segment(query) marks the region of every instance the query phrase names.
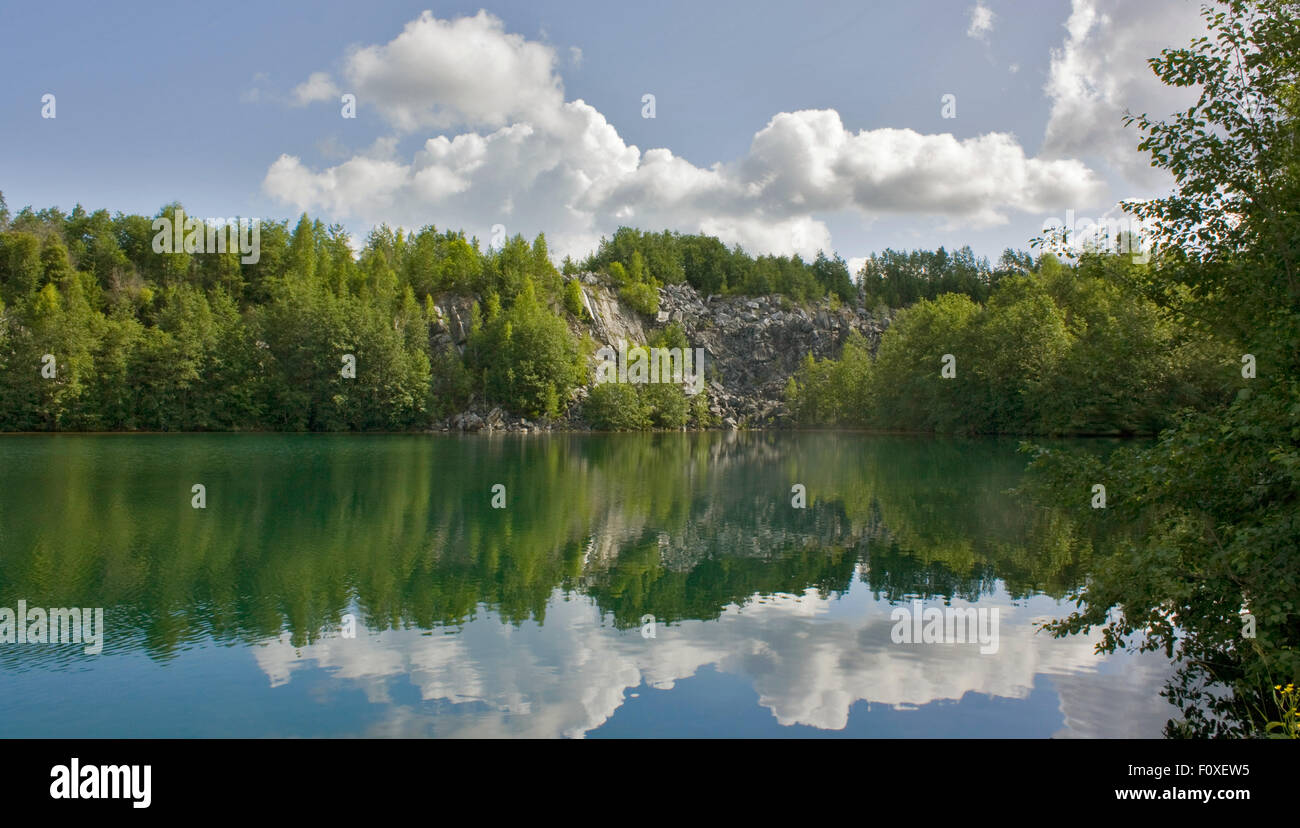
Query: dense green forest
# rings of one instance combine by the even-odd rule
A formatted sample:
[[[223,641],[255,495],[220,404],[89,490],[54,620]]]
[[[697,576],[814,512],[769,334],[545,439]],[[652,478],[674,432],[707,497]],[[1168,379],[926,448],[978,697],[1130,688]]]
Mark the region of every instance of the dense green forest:
[[[859,274],[864,303],[870,308],[881,306],[888,308],[906,307],[925,299],[934,299],[943,294],[954,293],[966,295],[978,302],[984,302],[1003,278],[1028,272],[1034,267],[1035,259],[1025,251],[1005,250],[994,268],[987,261],[976,257],[968,246],[951,253],[941,247],[936,250],[897,251],[890,249],[871,256]]]
[[[1130,255],[1097,251],[1083,254],[1077,263],[1064,264],[1049,252],[1028,265],[1025,273],[999,277],[983,304],[965,292],[945,292],[901,310],[882,338],[874,361],[861,337],[851,338],[839,359],[814,360],[810,355],[787,386],[787,401],[797,423],[946,432],[1050,434],[1151,434],[1171,424],[1180,409],[1203,408],[1226,399],[1230,389],[1242,386],[1240,349],[1201,330],[1178,325],[1171,312],[1142,293],[1135,284],[1150,277],[1151,265],[1134,263]]]
[[[567,405],[573,388],[588,382],[586,357],[592,345],[581,337],[576,322],[585,313],[575,280],[566,283],[549,258],[544,235],[529,243],[519,235],[486,252],[463,234],[428,227],[409,235],[382,226],[372,232],[357,256],[343,230],[303,216],[291,230],[287,222],[261,222],[257,261],[242,262],[240,252],[154,252],[152,218],[118,213],[24,209],[11,217],[0,195],[0,428],[7,430],[397,430],[419,428],[464,406],[475,396],[525,416],[557,416]],[[621,262],[602,247],[599,268],[622,293],[648,314],[658,306],[657,282],[680,276],[646,268],[638,250]],[[474,295],[472,331],[465,353],[432,347],[433,297],[448,293]],[[683,426],[688,409],[681,389],[636,390],[631,423]],[[355,377],[341,375],[343,355],[355,357]],[[156,215],[173,217],[181,205],[171,204]],[[47,354],[54,357],[50,376],[43,374]]]
[[[716,237],[669,232],[654,233],[623,227],[610,239],[602,239],[599,248],[583,263],[583,269],[611,273],[616,284],[641,283],[656,287],[662,284],[688,283],[704,294],[738,293],[752,295],[781,294],[799,301],[815,299],[830,294],[844,301],[857,301],[858,292],[845,262],[838,256],[829,257],[820,252],[812,263],[805,263],[800,256],[751,256],[738,246],[729,249]],[[574,266],[566,263],[566,271]]]
[[[562,291],[562,279],[551,263],[543,235],[530,244],[518,236],[484,255],[464,236],[427,227],[411,236],[382,226],[371,233],[358,257],[341,228],[303,217],[292,230],[286,222],[261,222],[258,260],[243,264],[239,252],[154,253],[151,218],[77,208],[69,215],[54,209],[0,214],[0,426],[9,430],[218,430],[263,428],[293,430],[406,429],[427,425],[432,417],[478,391],[528,413],[552,413],[581,376],[580,342],[550,309]],[[430,350],[431,296],[445,290],[483,295],[467,355]],[[356,357],[355,378],[340,375],[344,354]],[[54,356],[53,377],[40,373],[46,353]],[[171,216],[180,205],[166,205],[158,215]]]
[[[800,301],[816,300],[828,295],[839,300],[868,307],[899,308],[946,293],[961,293],[983,302],[1002,278],[1026,272],[1033,267],[1034,257],[1025,251],[1004,250],[995,268],[985,259],[976,257],[971,248],[900,251],[889,249],[871,256],[858,274],[851,275],[844,259],[819,252],[812,262],[804,262],[800,255],[752,257],[739,247],[729,249],[715,237],[668,232],[649,233],[626,227],[619,230],[582,264],[582,269],[616,274],[616,279],[657,284],[688,283],[704,294],[736,293],[749,295],[778,294]],[[565,261],[565,273],[574,272],[578,265]]]
[[[999,279],[1033,261],[1008,250],[998,271],[963,251],[887,252],[863,269],[861,291],[841,257],[754,256],[709,236],[621,228],[580,264],[566,258],[557,271],[542,234],[530,243],[519,235],[483,252],[475,238],[429,226],[410,234],[384,226],[372,230],[357,254],[344,230],[303,215],[292,228],[287,221],[259,223],[256,256],[199,249],[156,252],[154,218],[174,219],[184,207],[168,203],[153,216],[25,208],[11,216],[0,194],[0,430],[402,430],[423,428],[479,399],[527,417],[557,417],[569,408],[575,388],[589,384],[588,356],[595,345],[581,334],[586,312],[575,273],[598,272],[629,306],[647,315],[657,312],[660,285],[687,282],[704,293],[781,294],[795,300],[904,303],[952,289],[981,300]],[[707,425],[707,410],[676,387],[597,388],[582,416],[599,429]],[[447,293],[475,297],[471,335],[464,352],[436,345],[434,299]],[[679,328],[655,331],[651,345],[686,347]],[[345,354],[355,358],[355,376],[340,373]]]

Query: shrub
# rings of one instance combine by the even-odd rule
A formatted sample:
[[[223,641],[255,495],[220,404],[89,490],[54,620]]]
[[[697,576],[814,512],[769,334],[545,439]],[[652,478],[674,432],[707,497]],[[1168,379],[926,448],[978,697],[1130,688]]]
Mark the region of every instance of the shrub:
[[[538,300],[531,280],[527,280],[511,307],[485,323],[481,332],[474,337],[472,352],[475,356],[476,368],[483,372],[485,391],[489,399],[500,403],[515,413],[530,417],[542,416],[553,417],[558,413],[559,400],[565,399],[580,377],[581,355],[579,344],[561,317],[554,314]]]
[[[656,283],[631,283],[620,288],[619,293],[620,298],[633,309],[648,316],[657,314],[659,307],[659,295]]]
[[[653,425],[662,428],[680,428],[686,425],[689,415],[688,401],[681,385],[668,383],[647,384],[639,390],[643,405]]]
[[[633,385],[616,382],[607,382],[594,385],[583,407],[583,415],[593,428],[604,430],[638,430],[650,427],[651,421],[647,408]]]
[[[580,320],[589,318],[584,302],[580,282],[576,279],[571,279],[566,283],[564,291],[564,304],[566,309],[571,315]]]

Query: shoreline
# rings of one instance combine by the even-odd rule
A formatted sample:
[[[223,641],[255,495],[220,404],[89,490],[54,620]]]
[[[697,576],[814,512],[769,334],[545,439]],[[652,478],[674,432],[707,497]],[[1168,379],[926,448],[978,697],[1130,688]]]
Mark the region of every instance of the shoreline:
[[[455,429],[433,429],[393,431],[320,431],[236,430],[186,431],[108,430],[0,431],[0,439],[8,437],[59,436],[186,436],[209,435],[395,436],[448,435],[462,436],[609,435],[740,433],[785,433],[792,434],[847,433],[880,436],[929,437],[951,439],[1012,438],[1118,440],[1126,441],[1155,439],[1159,433],[1142,433],[1128,434],[1088,432],[1059,434],[1033,433],[945,433],[938,432],[878,429],[855,427],[761,427],[732,429],[715,427],[703,428],[612,430],[565,428],[520,430],[502,429],[459,430]]]

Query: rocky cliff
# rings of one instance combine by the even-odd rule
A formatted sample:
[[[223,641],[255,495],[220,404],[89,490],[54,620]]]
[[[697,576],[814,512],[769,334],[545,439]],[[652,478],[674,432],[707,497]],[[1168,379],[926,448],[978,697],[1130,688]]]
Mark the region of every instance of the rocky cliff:
[[[775,428],[787,423],[782,396],[787,381],[808,353],[818,358],[838,356],[850,331],[859,331],[874,352],[891,318],[846,305],[833,308],[828,301],[801,305],[781,296],[703,296],[688,284],[668,285],[660,289],[660,312],[651,319],[621,303],[615,291],[590,273],[578,277],[590,320],[580,325],[600,345],[645,344],[650,334],[676,322],[684,331],[689,347],[705,349],[705,387],[710,412],[721,428]],[[443,430],[503,430],[520,431],[585,428],[580,409],[587,389],[580,389],[571,401],[566,416],[556,423],[534,423],[514,417],[499,409],[478,405],[447,420]],[[471,297],[446,297],[435,304],[437,316],[433,345],[463,349],[469,332]]]

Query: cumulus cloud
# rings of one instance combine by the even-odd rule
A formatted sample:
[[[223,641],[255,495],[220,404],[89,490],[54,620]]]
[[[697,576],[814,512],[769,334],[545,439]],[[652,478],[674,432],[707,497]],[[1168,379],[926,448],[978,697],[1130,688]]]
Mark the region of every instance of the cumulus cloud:
[[[426,10],[389,43],[355,48],[345,57],[343,74],[359,102],[373,106],[396,128],[404,132],[425,128],[445,128],[456,124],[496,127],[514,120],[544,120],[563,103],[562,81],[556,71],[556,56],[551,46],[525,40],[521,35],[505,33],[502,20],[481,10],[476,16],[441,21]],[[308,82],[315,80],[324,73],[315,73]]]
[[[995,17],[994,13],[980,1],[970,11],[969,16],[970,20],[966,35],[978,39],[984,39],[992,31]]]
[[[308,79],[294,88],[292,95],[294,103],[300,106],[319,101],[326,101],[335,99],[340,95],[340,91],[327,74],[323,72],[315,72],[310,75]]]
[[[262,186],[270,196],[304,210],[323,210],[335,216],[416,227],[432,221],[483,235],[494,224],[504,224],[509,232],[546,230],[553,252],[584,254],[599,237],[622,224],[710,233],[754,252],[812,253],[832,246],[823,215],[848,211],[869,219],[889,215],[939,216],[952,224],[987,226],[1008,222],[1010,211],[1042,211],[1096,202],[1105,189],[1097,175],[1077,159],[1031,159],[1011,134],[993,133],[966,138],[889,128],[853,131],[830,109],[778,113],[754,135],[747,153],[737,159],[700,168],[662,147],[644,151],[626,143],[604,115],[582,100],[564,101],[553,48],[507,33],[500,20],[485,13],[444,22],[425,12],[388,44],[354,49],[345,62],[345,72],[362,105],[375,106],[398,133],[459,124],[467,131],[429,137],[412,156],[362,154],[332,166],[313,168],[291,153],[282,155],[269,168]],[[327,87],[327,79],[310,76],[304,96]]]
[[[1188,106],[1194,100],[1194,91],[1164,86],[1146,63],[1166,48],[1180,47],[1206,32],[1199,14],[1199,4],[1190,0],[1151,0],[1141,3],[1125,3],[1118,0],[1073,0],[1063,47],[1053,50],[1046,90],[1051,106],[1042,155],[1054,158],[1094,157],[1102,159],[1133,181],[1151,185],[1165,183],[1165,175],[1151,169],[1147,158],[1135,150],[1140,137],[1135,127],[1123,127],[1124,110],[1164,117]]]
[[[907,129],[845,130],[835,110],[781,113],[756,135],[748,155],[739,167],[745,192],[759,195],[767,206],[785,203],[824,211],[854,207],[868,213],[939,213],[985,225],[1003,223],[1007,209],[1038,210],[1066,196],[1094,197],[1099,183],[1082,163],[1068,160],[1048,161],[1027,158],[1019,143],[1010,134],[994,133],[960,140],[949,134],[927,135]]]

